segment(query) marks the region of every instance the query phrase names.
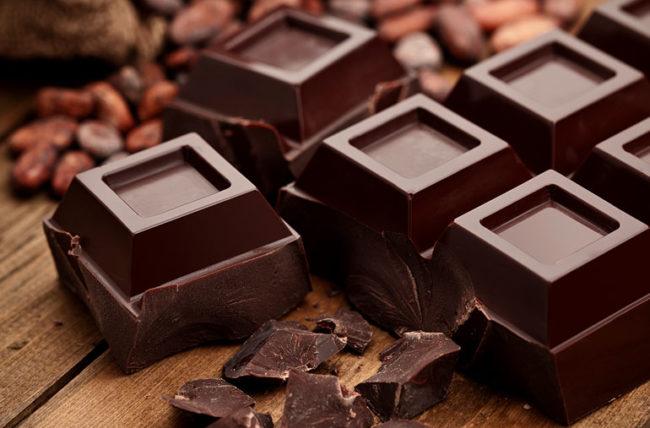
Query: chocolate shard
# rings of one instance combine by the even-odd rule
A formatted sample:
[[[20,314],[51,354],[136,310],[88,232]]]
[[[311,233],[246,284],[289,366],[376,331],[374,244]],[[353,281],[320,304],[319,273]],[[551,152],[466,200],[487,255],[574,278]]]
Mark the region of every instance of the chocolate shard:
[[[374,418],[365,401],[360,395],[353,391],[349,391],[340,385],[337,377],[329,375],[315,375],[292,370],[289,376],[287,388],[287,396],[282,417],[278,424],[278,428],[301,428],[305,427],[320,428],[359,428],[372,426]]]
[[[270,415],[265,413],[260,413],[256,412],[250,407],[244,407],[227,416],[220,419],[210,424],[207,428],[273,428],[274,424]]]
[[[220,418],[230,415],[241,409],[249,408],[255,405],[255,401],[249,396],[238,388],[222,379],[197,379],[184,384],[174,396],[163,396],[162,398],[176,408],[189,412],[213,417]]]
[[[354,352],[361,354],[365,351],[372,338],[372,329],[369,323],[357,312],[346,309],[340,309],[334,315],[321,317],[315,320],[317,326],[315,331],[322,332],[332,333],[347,340],[347,348]]]
[[[374,376],[357,385],[355,389],[365,397],[369,405],[383,421],[394,417],[401,418],[411,418],[416,416],[444,399],[447,395],[460,348],[450,339],[442,333],[408,332],[379,355],[383,365]]]
[[[405,419],[393,419],[376,425],[372,428],[427,428],[431,426],[418,421]]]
[[[330,357],[341,351],[346,346],[346,340],[332,334],[327,334],[310,332],[302,324],[291,321],[277,321],[271,320],[266,323],[245,342],[240,349],[224,366],[224,378],[231,380],[239,380],[262,379],[283,381],[287,379],[291,370],[309,371],[316,368]]]

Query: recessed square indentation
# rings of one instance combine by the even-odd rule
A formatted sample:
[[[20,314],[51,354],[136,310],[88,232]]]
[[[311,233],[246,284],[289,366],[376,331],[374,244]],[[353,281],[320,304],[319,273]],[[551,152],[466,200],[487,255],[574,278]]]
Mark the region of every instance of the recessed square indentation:
[[[288,16],[276,21],[233,46],[229,49],[247,60],[259,62],[289,71],[295,71],[301,69],[323,55],[346,38],[344,34],[306,22]]]
[[[638,157],[642,160],[650,164],[650,133],[646,133],[640,137],[623,145],[623,148],[630,153],[631,153]]]
[[[548,107],[558,107],[588,92],[604,81],[614,76],[614,72],[600,65],[559,43],[553,43],[539,49],[500,68],[490,73],[508,83],[511,87],[530,98]]]
[[[636,17],[641,23],[650,27],[650,0],[638,0],[625,5],[623,8],[624,11]]]
[[[188,146],[181,149],[164,155],[141,164],[105,176],[104,180],[117,195],[138,214],[143,217],[148,217],[157,215],[217,193],[229,186],[227,180],[209,166],[207,162]]]
[[[505,240],[544,264],[554,264],[594,242],[616,229],[619,225],[616,221],[589,206],[557,186],[549,186],[486,218],[481,223]]]
[[[415,178],[453,159],[474,147],[479,145],[479,141],[425,110],[420,108],[398,117],[363,135],[352,139],[350,143],[378,162],[405,178]]]

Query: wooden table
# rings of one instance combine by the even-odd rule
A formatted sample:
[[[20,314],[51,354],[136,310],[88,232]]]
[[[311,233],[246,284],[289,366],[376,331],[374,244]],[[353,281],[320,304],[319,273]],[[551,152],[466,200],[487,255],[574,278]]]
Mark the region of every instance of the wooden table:
[[[171,407],[159,397],[165,394],[172,394],[185,382],[192,379],[219,376],[222,366],[237,351],[238,345],[215,345],[202,347],[173,356],[128,377],[120,371],[88,312],[72,294],[60,286],[41,226],[42,219],[51,213],[56,204],[45,195],[21,201],[10,194],[8,179],[11,163],[4,145],[0,150],[0,426],[56,426],[60,427],[95,426],[121,427],[190,425],[193,419]],[[456,373],[447,400],[418,417],[421,421],[437,426],[551,426],[555,425],[522,400],[497,393]],[[579,422],[577,426],[637,427],[650,425],[650,381]],[[385,332],[375,327],[373,341],[363,358],[342,352],[317,371],[325,374],[332,367],[337,367],[343,384],[352,387],[375,372],[379,366],[378,353],[394,340]],[[314,291],[308,295],[303,305],[291,313],[287,318],[301,321],[334,311],[347,303],[342,295],[328,296],[329,284],[314,277]],[[0,91],[0,135],[21,117],[29,106],[29,100],[22,90],[13,92]],[[285,391],[283,387],[255,395],[258,410],[271,413],[276,422],[282,412]]]

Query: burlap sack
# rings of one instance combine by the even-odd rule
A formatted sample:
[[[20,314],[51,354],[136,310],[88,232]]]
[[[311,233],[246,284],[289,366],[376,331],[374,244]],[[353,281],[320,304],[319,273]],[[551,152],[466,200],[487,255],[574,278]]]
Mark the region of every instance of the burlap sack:
[[[7,58],[22,59],[48,58],[57,59],[69,59],[83,57],[95,58],[118,64],[138,58],[146,60],[154,57],[162,45],[165,33],[165,20],[159,17],[149,17],[142,20],[130,0],[0,0],[0,56]]]

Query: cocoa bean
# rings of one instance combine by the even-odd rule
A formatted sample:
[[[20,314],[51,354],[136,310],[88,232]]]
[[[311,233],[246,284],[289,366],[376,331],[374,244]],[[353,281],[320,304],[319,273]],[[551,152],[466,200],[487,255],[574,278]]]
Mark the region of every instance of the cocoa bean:
[[[414,6],[421,4],[423,0],[373,0],[371,6],[371,15],[377,19],[381,19],[393,14],[404,11]]]
[[[496,52],[500,52],[532,39],[544,33],[552,30],[558,27],[557,21],[551,17],[539,15],[533,15],[504,25],[496,30],[492,35],[490,42],[491,48]]]
[[[162,130],[163,132],[162,121],[159,119],[154,119],[143,123],[139,126],[135,128],[127,135],[125,147],[128,152],[132,153],[158,145],[162,142]]]
[[[435,71],[427,69],[423,69],[418,73],[420,87],[423,93],[439,102],[444,102],[454,85],[452,81],[441,74]]]
[[[451,55],[457,59],[466,62],[474,62],[478,61],[484,57],[486,53],[486,43],[480,27],[476,21],[466,8],[460,6],[450,5],[444,5],[440,7],[438,15],[438,31],[443,44],[445,45]]]
[[[18,159],[12,170],[12,186],[14,190],[20,193],[32,193],[40,189],[43,185],[49,181],[58,156],[58,152],[55,147],[50,144],[43,144],[41,143],[25,151]]]
[[[66,116],[52,116],[43,119],[39,119],[16,130],[8,138],[8,144],[11,151],[15,154],[20,153],[33,147],[40,143],[49,144],[53,146],[58,150],[62,150],[70,146],[74,138],[75,133],[77,129],[77,122],[73,119]]]
[[[114,87],[105,82],[97,82],[88,86],[88,88],[95,97],[97,105],[97,118],[114,126],[120,131],[125,132],[132,128],[136,124],[125,99]]]
[[[132,66],[124,66],[114,75],[109,78],[109,83],[121,93],[121,95],[134,105],[138,104],[142,94],[144,87],[140,74],[136,68]]]
[[[493,0],[489,1],[477,2],[471,4],[469,9],[473,16],[484,31],[491,31],[505,24],[538,12],[539,8],[537,0]]]
[[[380,36],[385,40],[393,42],[411,33],[427,31],[435,22],[437,14],[437,8],[434,6],[424,6],[411,9],[405,13],[384,19],[379,25],[378,30]]]
[[[174,98],[178,92],[178,85],[169,81],[163,81],[153,85],[146,90],[138,107],[138,113],[140,120],[144,121],[152,118],[162,113],[164,109]]]
[[[93,97],[87,90],[81,90],[52,87],[46,87],[38,91],[36,98],[36,108],[38,116],[45,117],[55,115],[64,115],[78,119],[84,118],[90,115],[93,111],[95,106]]]
[[[93,120],[89,120],[80,124],[77,131],[77,137],[80,147],[96,158],[101,159],[106,158],[117,152],[122,150],[124,145],[122,137],[116,128],[112,125],[105,122]]]
[[[137,68],[138,72],[139,71],[143,86],[145,89],[156,83],[167,79],[166,78],[165,72],[159,64],[152,62],[142,62]]]
[[[188,70],[197,62],[199,58],[199,54],[198,50],[190,46],[185,46],[175,50],[171,52],[165,56],[165,64],[167,68],[178,71],[179,70]]]
[[[284,6],[301,9],[313,14],[321,14],[324,10],[321,0],[257,0],[250,9],[248,17],[248,21],[255,21],[277,9]]]
[[[432,68],[438,68],[442,62],[442,54],[436,41],[426,33],[420,32],[416,32],[408,35],[399,40],[394,50],[394,55],[407,69],[416,69],[425,67]]]
[[[181,10],[185,3],[181,0],[140,0],[147,8],[155,13],[162,15],[169,16],[173,15],[177,13]]]
[[[371,4],[371,0],[330,0],[328,4],[329,10],[332,14],[343,18],[357,22],[363,22],[370,13]]]
[[[580,14],[581,4],[580,0],[544,0],[543,5],[543,12],[548,15],[556,19],[564,26],[575,22],[579,15]]]
[[[233,2],[226,0],[204,0],[192,4],[179,12],[172,21],[169,28],[169,34],[172,41],[178,45],[195,44],[206,41],[212,37],[233,18],[236,12],[236,8]]]
[[[66,192],[76,175],[93,167],[95,163],[93,159],[84,151],[77,150],[65,153],[58,162],[54,170],[51,181],[51,186],[54,194],[58,196],[63,196]]]

